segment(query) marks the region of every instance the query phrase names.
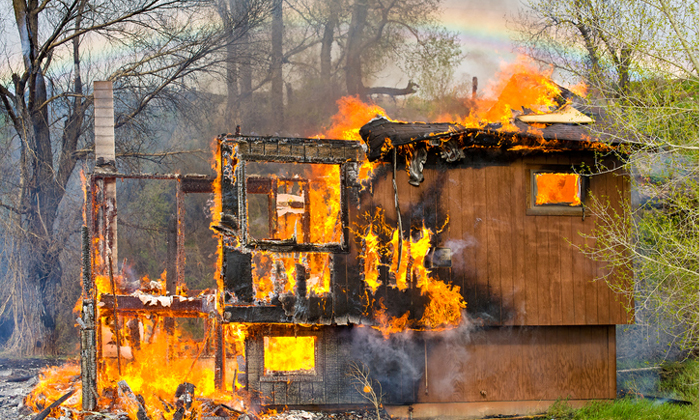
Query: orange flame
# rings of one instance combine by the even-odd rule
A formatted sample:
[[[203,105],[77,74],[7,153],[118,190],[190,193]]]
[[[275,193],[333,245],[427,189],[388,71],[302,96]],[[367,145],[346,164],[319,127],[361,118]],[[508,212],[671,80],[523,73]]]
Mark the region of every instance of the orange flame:
[[[321,137],[333,139],[362,141],[359,132],[360,128],[374,118],[381,117],[389,119],[384,109],[376,105],[365,104],[356,96],[346,96],[339,99],[337,103],[339,110],[331,119],[332,122],[330,127]]]
[[[80,409],[82,402],[82,396],[80,378],[80,364],[76,362],[69,362],[59,367],[50,367],[42,369],[39,374],[39,382],[24,399],[24,404],[35,412],[41,411],[57,400],[65,394],[71,389],[75,389],[77,391],[67,400],[61,406],[74,409]],[[53,408],[49,416],[57,418],[62,416],[60,407]]]
[[[577,206],[581,205],[580,189],[580,175],[568,173],[536,173],[535,178],[537,194],[536,195],[536,205],[553,204],[562,204],[572,206]]]
[[[266,374],[277,372],[290,372],[315,374],[315,347],[316,337],[312,336],[278,336],[276,337],[264,337],[264,365]]]

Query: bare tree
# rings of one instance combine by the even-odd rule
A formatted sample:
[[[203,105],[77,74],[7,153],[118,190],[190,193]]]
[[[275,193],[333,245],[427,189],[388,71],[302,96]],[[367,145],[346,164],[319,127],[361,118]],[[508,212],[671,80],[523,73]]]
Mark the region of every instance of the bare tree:
[[[381,383],[371,378],[369,369],[364,363],[353,363],[350,365],[347,375],[353,380],[353,384],[357,392],[366,400],[374,406],[377,416],[377,420],[381,420],[381,412],[383,395],[382,390]]]
[[[3,38],[4,63],[0,69],[0,120],[7,123],[1,147],[7,151],[0,158],[3,175],[0,188],[0,209],[3,213],[4,237],[9,247],[4,249],[0,261],[10,275],[4,278],[5,304],[0,310],[12,309],[14,329],[6,348],[18,354],[52,354],[57,351],[55,325],[63,267],[60,259],[81,215],[68,198],[76,185],[70,183],[79,159],[88,156],[94,145],[91,134],[92,79],[113,80],[115,86],[118,153],[138,156],[152,146],[154,127],[149,119],[175,107],[177,98],[189,91],[188,84],[196,75],[216,71],[212,64],[229,42],[211,15],[215,11],[205,2],[182,0],[75,0],[66,2],[17,0],[12,2],[15,36]]]

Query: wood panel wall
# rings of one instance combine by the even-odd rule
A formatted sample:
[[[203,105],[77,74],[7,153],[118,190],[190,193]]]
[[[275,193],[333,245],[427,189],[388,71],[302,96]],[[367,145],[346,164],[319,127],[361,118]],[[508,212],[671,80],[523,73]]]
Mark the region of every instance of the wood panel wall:
[[[575,327],[531,327],[497,328],[474,331],[465,336],[437,341],[430,341],[427,350],[427,393],[424,379],[419,383],[418,402],[481,402],[571,399],[575,400],[598,399],[613,399],[616,395],[615,326],[579,326]]]
[[[593,164],[592,157],[547,155],[536,157],[522,157],[498,160],[469,156],[457,164],[446,164],[438,159],[428,163],[424,170],[425,181],[418,187],[410,186],[405,170],[397,173],[397,185],[404,229],[407,235],[411,225],[418,227],[424,222],[434,230],[442,225],[449,214],[447,229],[437,236],[435,244],[452,249],[452,268],[434,270],[433,274],[460,287],[467,304],[467,312],[474,319],[487,325],[604,325],[629,323],[631,318],[621,303],[624,298],[613,293],[604,281],[593,281],[601,277],[615,278],[615,273],[607,273],[606,263],[593,261],[576,248],[595,243],[581,234],[591,235],[596,222],[595,217],[578,215],[526,215],[529,197],[530,169],[539,165],[580,165],[582,161]],[[591,195],[609,198],[611,206],[619,210],[621,197],[629,199],[629,180],[618,171],[588,177],[589,203]],[[390,225],[396,224],[391,174],[387,166],[376,179],[370,197],[361,197],[361,212],[382,208]],[[388,285],[388,273],[383,273],[381,280]]]
[[[353,361],[371,365],[369,372],[371,379],[381,381],[385,404],[556,400],[560,398],[579,400],[616,398],[615,326],[555,326],[550,327],[514,327],[466,328],[442,334],[414,333],[405,353],[401,354],[401,346],[393,346],[385,341],[388,357],[380,357],[367,362],[370,350],[363,354],[357,352],[358,339],[376,331],[354,327],[322,327],[314,330],[319,340],[317,363],[319,375],[316,379],[294,379],[273,381],[265,378],[263,370],[263,336],[270,334],[308,334],[303,328],[284,332],[275,327],[258,329],[246,340],[247,388],[260,396],[262,404],[282,406],[313,405],[354,405],[366,403],[349,374]],[[391,364],[400,359],[405,365],[395,366]]]

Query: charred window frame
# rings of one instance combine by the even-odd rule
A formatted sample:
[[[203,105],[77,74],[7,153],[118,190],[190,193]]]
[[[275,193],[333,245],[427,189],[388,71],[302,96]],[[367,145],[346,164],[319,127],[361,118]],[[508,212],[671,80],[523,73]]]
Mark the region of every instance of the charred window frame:
[[[241,247],[278,252],[307,252],[348,253],[349,247],[348,190],[355,186],[357,174],[357,163],[364,155],[360,142],[338,140],[287,138],[271,138],[244,136],[226,136],[220,139],[222,172],[222,225],[239,238]],[[257,239],[248,230],[248,194],[262,194],[263,189],[274,195],[273,187],[269,178],[259,177],[252,179],[248,176],[246,166],[250,163],[258,163],[317,164],[337,166],[340,174],[340,203],[339,215],[341,238],[339,242],[323,243],[302,242],[297,240]],[[309,231],[308,216],[302,222],[304,231]],[[271,204],[268,212],[274,211]],[[282,182],[295,180],[282,180]]]
[[[285,326],[274,325],[261,328],[253,333],[252,342],[256,355],[254,363],[257,363],[257,371],[260,373],[259,382],[323,382],[325,371],[325,347],[324,332],[320,329],[293,328]],[[271,338],[284,337],[314,337],[314,373],[288,371],[268,372],[265,365],[265,338]]]
[[[526,215],[540,215],[583,216],[585,213],[585,205],[587,197],[588,183],[588,178],[584,175],[577,172],[570,166],[566,165],[540,165],[528,167],[527,172],[528,180],[527,184],[528,188],[527,195],[528,205]],[[558,174],[569,175],[578,177],[578,187],[577,196],[581,204],[571,205],[560,203],[549,203],[537,204],[536,199],[538,194],[537,175]]]

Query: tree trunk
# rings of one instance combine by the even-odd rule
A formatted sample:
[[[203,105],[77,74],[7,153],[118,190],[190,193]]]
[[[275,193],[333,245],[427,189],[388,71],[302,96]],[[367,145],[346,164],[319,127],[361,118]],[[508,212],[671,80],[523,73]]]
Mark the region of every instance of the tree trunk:
[[[237,56],[237,47],[233,41],[234,33],[229,27],[228,34],[229,41],[226,50],[226,86],[227,92],[225,116],[225,121],[232,123],[238,120],[238,100],[239,96],[238,81]]]
[[[240,38],[240,63],[239,67],[240,71],[240,95],[238,99],[239,105],[241,112],[241,121],[244,131],[250,132],[253,128],[253,117],[254,113],[252,95],[252,63],[250,43],[250,36],[246,29]]]
[[[323,92],[323,97],[326,102],[326,109],[332,109],[333,104],[335,99],[335,95],[333,91],[332,74],[332,47],[334,40],[335,29],[338,25],[339,5],[338,0],[331,0],[329,6],[329,15],[325,25],[322,39],[320,60],[321,68],[321,80]]]
[[[271,43],[272,48],[271,55],[271,74],[270,109],[272,122],[271,127],[277,134],[281,133],[284,128],[284,88],[282,68],[283,62],[283,33],[284,29],[283,22],[283,5],[282,0],[274,0],[272,11]]]
[[[78,97],[73,100],[64,123],[59,160],[55,162],[50,129],[47,87],[41,66],[37,62],[39,47],[37,40],[38,24],[37,2],[13,1],[16,22],[22,46],[24,69],[24,76],[13,75],[15,86],[15,111],[21,118],[13,121],[21,142],[19,207],[22,213],[16,219],[17,258],[22,261],[16,266],[15,281],[12,286],[12,309],[15,322],[13,332],[6,346],[9,351],[18,355],[53,355],[57,353],[56,330],[57,302],[62,273],[60,258],[66,239],[70,232],[55,227],[60,205],[65,193],[68,180],[75,167],[76,160],[73,155],[83,124],[86,101]],[[82,85],[79,72],[78,42],[73,42],[75,74],[74,89],[78,96],[82,94]],[[79,18],[76,23],[77,31],[80,24]]]
[[[361,62],[362,44],[363,33],[365,28],[368,14],[368,0],[355,0],[353,7],[351,21],[347,37],[346,77],[346,84],[348,95],[359,95],[363,100],[364,92],[364,87],[362,79],[362,66]]]

